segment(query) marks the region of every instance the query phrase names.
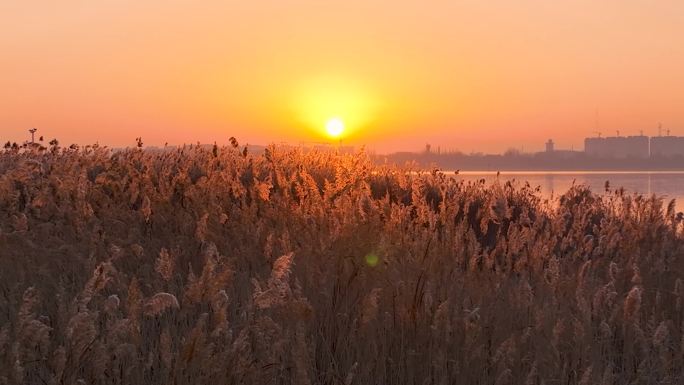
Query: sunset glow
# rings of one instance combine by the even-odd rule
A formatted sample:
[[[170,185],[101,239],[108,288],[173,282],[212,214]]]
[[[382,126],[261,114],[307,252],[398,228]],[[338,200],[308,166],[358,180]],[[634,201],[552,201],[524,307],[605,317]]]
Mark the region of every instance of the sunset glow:
[[[59,2],[38,0],[26,2],[9,0],[0,5],[0,46],[3,58],[0,62],[0,130],[6,140],[26,140],[28,127],[37,127],[43,135],[68,143],[106,143],[113,146],[133,145],[136,137],[143,136],[147,145],[226,142],[230,135],[253,144],[292,143],[324,140],[329,134],[322,128],[332,116],[344,117],[346,142],[382,151],[416,150],[430,143],[464,151],[504,151],[511,147],[542,151],[545,140],[553,137],[559,148],[580,148],[584,137],[595,132],[633,134],[655,134],[660,121],[675,134],[684,134],[684,76],[680,75],[684,64],[684,1],[665,0],[652,3],[577,1],[570,2],[508,1],[437,1],[429,6],[417,1],[277,1],[241,2],[207,1],[201,7],[191,1],[147,1]]]
[[[0,380],[0,384],[186,385],[199,384],[407,385],[424,384],[684,384],[684,0],[42,0],[0,0]]]
[[[344,124],[342,120],[338,118],[331,118],[326,124],[326,130],[329,135],[334,138],[337,138],[341,136],[344,130]]]
[[[339,137],[344,129],[346,138],[358,136],[364,127],[368,127],[377,122],[375,120],[380,110],[380,98],[374,95],[370,89],[351,76],[329,76],[312,76],[307,79],[302,79],[292,86],[290,101],[295,124],[300,126],[305,132],[305,134],[315,138],[321,135]],[[321,124],[325,124],[325,132],[321,132]],[[340,118],[344,116],[344,122]]]

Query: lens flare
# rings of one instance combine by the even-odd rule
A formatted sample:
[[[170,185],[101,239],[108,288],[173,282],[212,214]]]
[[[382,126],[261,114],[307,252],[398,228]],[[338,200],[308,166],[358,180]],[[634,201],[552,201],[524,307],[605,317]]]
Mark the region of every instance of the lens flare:
[[[372,253],[366,255],[365,260],[367,265],[371,267],[376,267],[379,262],[379,258],[376,254]]]

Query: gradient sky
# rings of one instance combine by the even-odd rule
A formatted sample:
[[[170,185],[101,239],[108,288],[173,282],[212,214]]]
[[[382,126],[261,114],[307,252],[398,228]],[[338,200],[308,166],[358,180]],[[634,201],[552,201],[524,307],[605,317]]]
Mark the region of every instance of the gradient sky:
[[[583,138],[599,130],[606,134],[656,134],[659,121],[674,134],[684,135],[684,0],[477,0],[425,1],[370,0],[361,1],[71,0],[0,0],[0,140],[25,140],[28,127],[39,127],[39,133],[66,143],[99,143],[114,146],[134,145],[138,135],[149,145],[225,142],[231,136],[253,144],[309,142],[327,140],[323,127],[328,117],[339,116],[347,123],[346,144],[365,144],[375,151],[418,150],[426,144],[465,151],[500,152],[512,147],[527,151],[542,150],[544,141],[552,137],[559,147],[581,149]]]

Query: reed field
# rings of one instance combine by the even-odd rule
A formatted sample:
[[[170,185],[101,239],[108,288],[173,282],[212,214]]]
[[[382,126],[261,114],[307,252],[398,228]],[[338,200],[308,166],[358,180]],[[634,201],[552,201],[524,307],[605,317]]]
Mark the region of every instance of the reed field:
[[[270,147],[262,154],[251,154],[234,140],[228,147],[187,146],[155,152],[139,148],[114,151],[98,146],[60,148],[56,141],[47,148],[6,148],[0,151],[0,384],[100,385],[111,384],[418,384],[544,385],[565,384],[684,384],[684,224],[673,203],[649,196],[630,195],[617,186],[594,192],[579,184],[550,202],[534,187],[521,182],[462,182],[447,173],[376,164],[368,155]]]

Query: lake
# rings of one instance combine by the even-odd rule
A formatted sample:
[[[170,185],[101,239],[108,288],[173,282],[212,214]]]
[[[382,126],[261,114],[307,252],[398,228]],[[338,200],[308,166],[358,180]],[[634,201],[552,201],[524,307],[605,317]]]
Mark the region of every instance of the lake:
[[[499,180],[503,181],[514,180],[522,185],[526,180],[532,187],[540,186],[544,197],[557,196],[567,191],[573,183],[588,185],[592,190],[599,193],[605,190],[605,182],[609,181],[611,190],[622,187],[629,193],[638,193],[648,195],[654,194],[665,199],[665,206],[670,199],[676,199],[676,206],[678,211],[684,211],[684,171],[679,172],[675,171],[658,172],[650,171],[617,171],[613,172],[605,171],[518,171],[500,172]],[[466,181],[476,181],[483,178],[490,184],[497,178],[497,172],[461,171],[457,177]]]

